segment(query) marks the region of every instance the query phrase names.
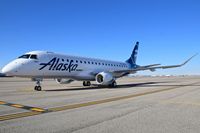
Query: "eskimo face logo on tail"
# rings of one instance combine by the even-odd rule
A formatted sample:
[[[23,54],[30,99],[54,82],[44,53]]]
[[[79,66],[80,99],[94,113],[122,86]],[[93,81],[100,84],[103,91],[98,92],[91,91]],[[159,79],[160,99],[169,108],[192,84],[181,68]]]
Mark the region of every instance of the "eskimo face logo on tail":
[[[47,63],[40,63],[40,64],[42,67],[38,69],[41,70],[47,67],[49,69],[47,70],[56,71],[67,71],[69,72],[76,71],[76,70],[78,66],[78,64],[73,64],[73,60],[72,60],[69,62],[67,62],[63,59],[57,58],[55,57]]]

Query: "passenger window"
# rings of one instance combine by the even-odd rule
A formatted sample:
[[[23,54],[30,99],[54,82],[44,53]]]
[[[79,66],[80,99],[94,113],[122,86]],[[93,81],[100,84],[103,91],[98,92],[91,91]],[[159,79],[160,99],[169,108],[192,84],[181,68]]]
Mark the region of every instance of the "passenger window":
[[[86,61],[83,62],[86,64]]]
[[[37,55],[32,55],[31,54],[30,59],[37,59]]]
[[[82,61],[79,62],[82,63]]]

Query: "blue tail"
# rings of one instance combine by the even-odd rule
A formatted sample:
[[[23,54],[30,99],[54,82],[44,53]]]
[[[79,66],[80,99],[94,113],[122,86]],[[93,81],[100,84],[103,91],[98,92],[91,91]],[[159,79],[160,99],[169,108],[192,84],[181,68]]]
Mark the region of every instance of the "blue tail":
[[[129,64],[131,68],[133,68],[137,67],[136,62],[138,50],[139,44],[139,42],[136,42],[136,44],[131,55],[131,57],[125,62]]]

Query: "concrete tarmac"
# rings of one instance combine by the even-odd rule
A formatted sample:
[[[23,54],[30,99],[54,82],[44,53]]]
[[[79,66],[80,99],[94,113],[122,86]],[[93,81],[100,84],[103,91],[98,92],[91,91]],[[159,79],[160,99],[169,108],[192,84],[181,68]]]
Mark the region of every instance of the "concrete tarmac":
[[[135,77],[129,78],[127,77],[117,80],[118,86],[117,88],[96,87],[97,86],[83,87],[81,82],[74,82],[70,84],[58,84],[53,80],[46,80],[42,83],[43,91],[39,92],[33,90],[35,83],[29,79],[19,78],[0,78],[0,133],[72,133],[150,133],[200,133],[200,76],[186,76],[184,77]]]

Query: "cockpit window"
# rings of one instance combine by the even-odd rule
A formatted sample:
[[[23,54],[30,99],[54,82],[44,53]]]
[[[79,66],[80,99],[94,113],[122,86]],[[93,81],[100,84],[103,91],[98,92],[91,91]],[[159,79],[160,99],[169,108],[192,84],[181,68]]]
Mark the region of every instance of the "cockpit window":
[[[37,55],[33,54],[32,55],[30,54],[27,54],[23,55],[17,58],[28,59],[30,58],[31,59],[37,59]]]
[[[34,55],[34,54],[30,56],[30,59],[37,59],[37,55]]]
[[[28,59],[30,56],[30,54],[26,54],[24,55],[23,55],[17,58],[19,58]]]

